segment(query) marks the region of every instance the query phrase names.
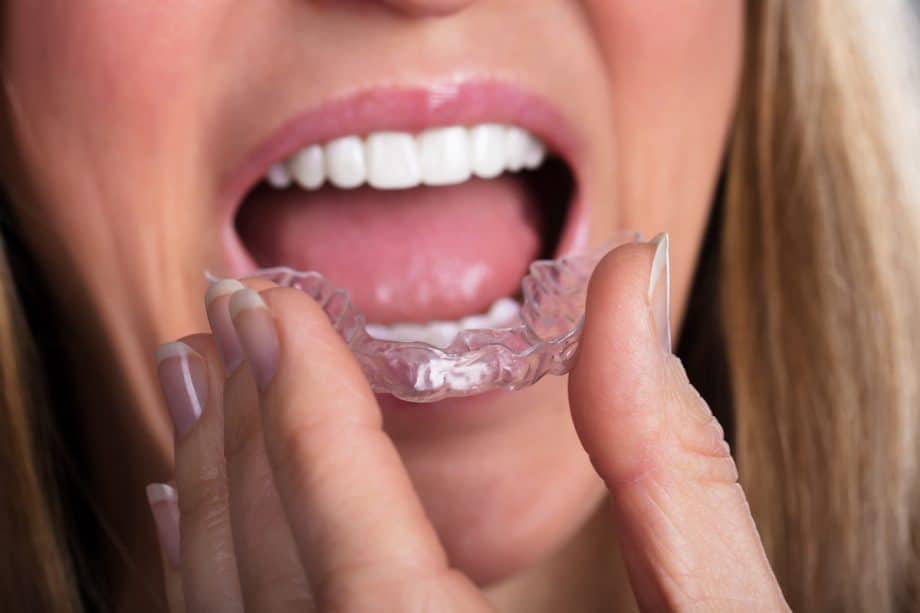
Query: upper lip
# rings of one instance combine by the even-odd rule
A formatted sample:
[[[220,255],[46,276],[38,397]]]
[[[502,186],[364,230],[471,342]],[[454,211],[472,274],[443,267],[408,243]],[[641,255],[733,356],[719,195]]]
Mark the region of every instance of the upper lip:
[[[231,219],[246,193],[263,179],[271,165],[288,157],[304,147],[347,135],[361,135],[383,130],[417,132],[430,127],[484,123],[500,123],[513,124],[528,130],[543,142],[551,152],[565,160],[578,181],[581,140],[568,120],[549,101],[509,83],[496,80],[465,79],[421,87],[397,87],[391,86],[367,89],[329,101],[295,115],[286,121],[251,152],[225,181],[219,197],[222,213]]]

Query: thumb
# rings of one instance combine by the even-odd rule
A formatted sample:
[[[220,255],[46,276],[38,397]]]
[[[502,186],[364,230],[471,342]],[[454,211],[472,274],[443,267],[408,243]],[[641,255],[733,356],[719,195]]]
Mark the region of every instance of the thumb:
[[[660,235],[647,244],[630,244],[617,249],[603,260],[594,273],[588,291],[585,324],[577,361],[569,380],[570,403],[577,432],[594,465],[609,489],[616,531],[635,595],[643,611],[716,610],[720,611],[787,610],[767,560],[721,428],[704,401],[689,382],[680,360],[671,354],[669,324],[669,243],[667,235]]]

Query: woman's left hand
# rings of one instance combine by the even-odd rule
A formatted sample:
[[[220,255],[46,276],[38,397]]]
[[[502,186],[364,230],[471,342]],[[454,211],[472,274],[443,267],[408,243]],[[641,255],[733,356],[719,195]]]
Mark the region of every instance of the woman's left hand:
[[[314,301],[298,290],[259,285],[216,297],[207,306],[213,334],[189,336],[161,353],[159,372],[176,426],[176,487],[152,486],[152,506],[160,535],[171,613],[215,611],[487,611],[490,604],[470,580],[452,568],[393,444],[383,430],[380,410],[355,360]],[[652,269],[667,277],[667,241],[662,244],[622,246],[604,260],[592,279],[582,344],[570,382],[570,402],[576,429],[594,465],[609,489],[614,523],[637,602],[646,611],[718,611],[787,610],[770,569],[721,430],[664,341],[668,332],[649,290]]]

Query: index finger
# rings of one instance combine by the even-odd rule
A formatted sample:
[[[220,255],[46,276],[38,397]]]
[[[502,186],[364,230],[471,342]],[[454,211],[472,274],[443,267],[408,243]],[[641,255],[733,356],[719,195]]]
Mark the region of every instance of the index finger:
[[[319,306],[301,291],[276,287],[259,294],[251,290],[241,290],[232,296],[230,306],[234,326],[258,387],[266,450],[307,575],[321,605],[346,610],[361,610],[368,605],[380,606],[380,598],[387,598],[394,610],[409,610],[416,598],[442,601],[445,610],[484,610],[485,602],[470,582],[449,568],[447,558],[395,448],[383,429],[379,408],[361,370]]]

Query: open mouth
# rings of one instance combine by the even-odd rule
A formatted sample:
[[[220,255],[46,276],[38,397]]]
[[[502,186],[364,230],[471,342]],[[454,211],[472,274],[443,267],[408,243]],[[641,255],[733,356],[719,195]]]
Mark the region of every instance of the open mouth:
[[[377,339],[424,342],[443,348],[463,329],[508,327],[518,320],[521,280],[533,260],[558,256],[575,191],[574,174],[562,157],[553,153],[544,142],[522,127],[506,124],[482,123],[428,128],[419,132],[381,131],[338,137],[325,142],[310,144],[271,165],[261,182],[244,197],[235,217],[235,227],[253,262],[262,269],[280,266],[321,272],[332,284],[345,289],[370,324],[367,331]]]
[[[584,138],[551,104],[508,83],[467,79],[421,88],[368,90],[326,103],[288,121],[231,176],[221,197],[227,260],[232,277],[259,276],[309,293],[323,308],[356,357],[374,390],[421,403],[494,389],[520,389],[545,375],[567,373],[580,335],[587,281],[599,252],[587,252],[589,207],[578,186],[585,155]]]

